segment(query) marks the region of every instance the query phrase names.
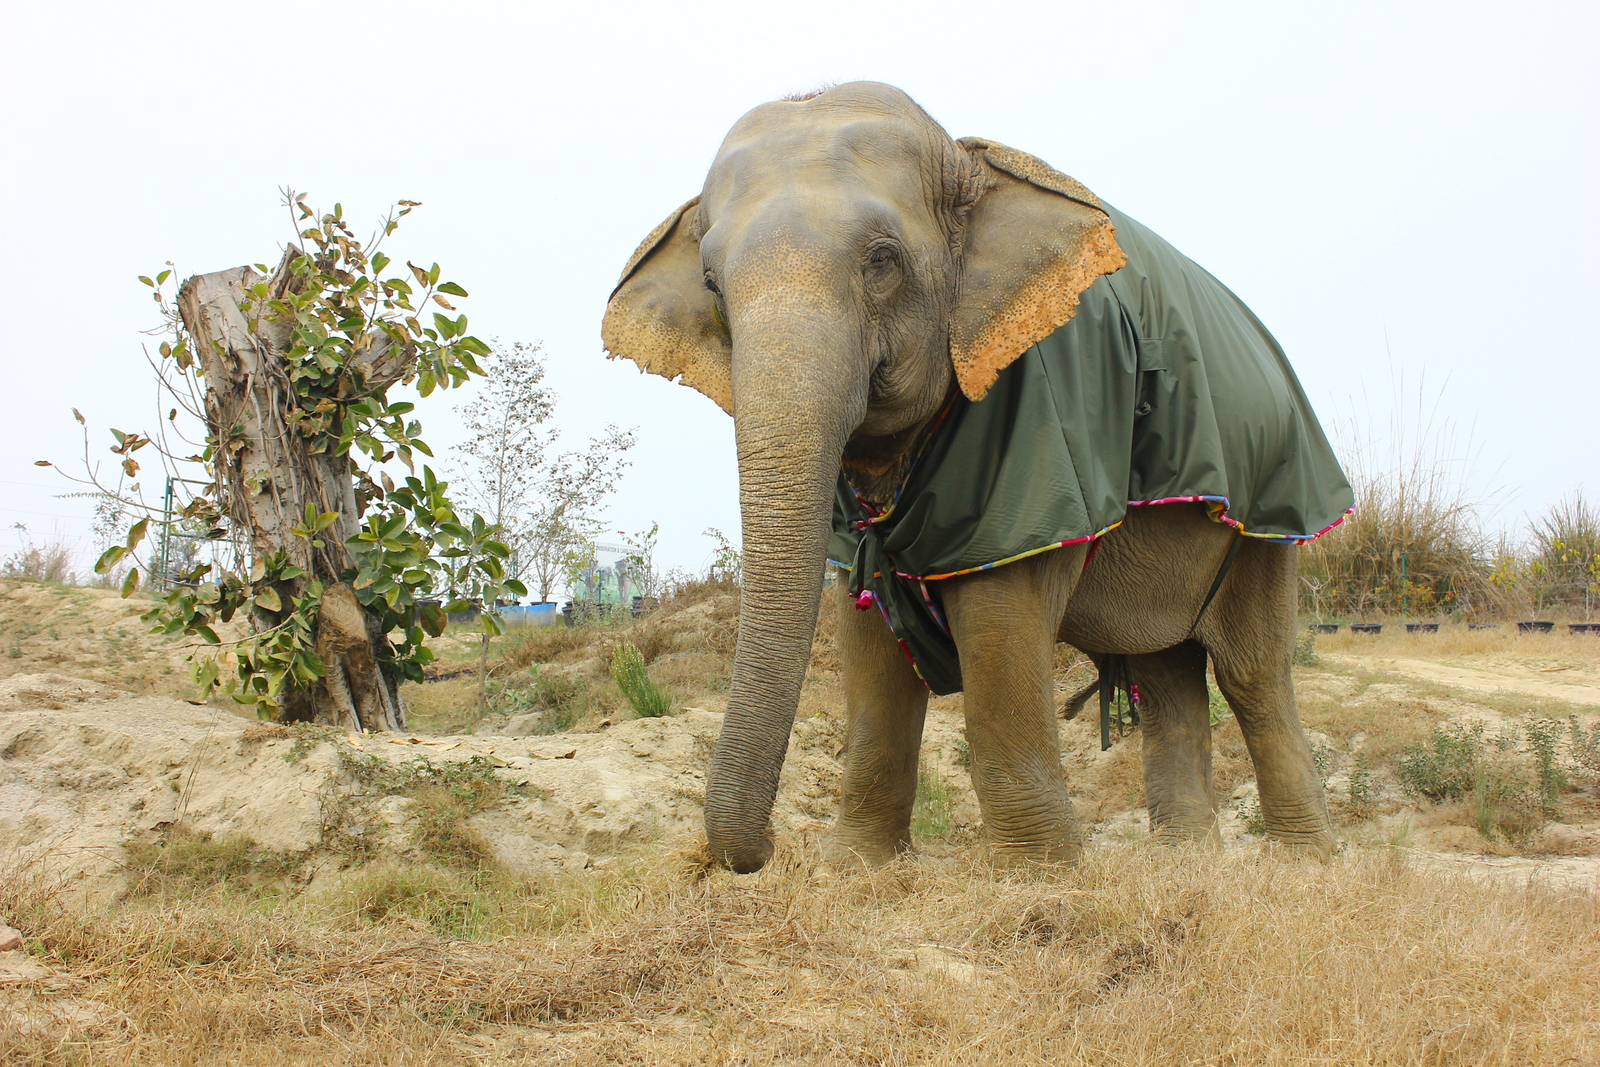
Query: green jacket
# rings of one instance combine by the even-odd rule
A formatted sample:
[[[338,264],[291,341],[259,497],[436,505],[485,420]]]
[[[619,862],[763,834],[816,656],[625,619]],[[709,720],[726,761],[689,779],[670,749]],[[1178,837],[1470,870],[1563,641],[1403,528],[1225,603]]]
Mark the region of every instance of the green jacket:
[[[1340,522],[1353,503],[1353,493],[1280,346],[1244,304],[1222,284],[1145,227],[1107,206],[1128,264],[1085,289],[1074,318],[1005,368],[980,402],[958,397],[924,438],[919,454],[891,502],[862,501],[840,474],[829,558],[850,572],[859,607],[876,601],[922,677],[936,694],[961,690],[960,664],[940,611],[937,581],[1102,536],[1120,524],[1129,506],[1187,501],[1207,502],[1212,517],[1251,536],[1291,543],[1306,543]]]

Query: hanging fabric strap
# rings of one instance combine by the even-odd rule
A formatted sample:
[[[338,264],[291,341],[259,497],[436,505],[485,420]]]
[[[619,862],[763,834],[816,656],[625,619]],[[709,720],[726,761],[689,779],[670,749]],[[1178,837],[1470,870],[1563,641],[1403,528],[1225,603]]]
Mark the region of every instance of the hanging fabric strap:
[[[1100,658],[1099,679],[1101,751],[1109,749],[1112,743],[1111,733],[1112,711],[1118,688],[1128,693],[1129,718],[1132,725],[1138,725],[1140,696],[1137,685],[1131,681],[1126,655],[1110,654]],[[1220,589],[1236,558],[1243,542],[1243,536],[1236,533],[1190,628],[1191,636]],[[1123,735],[1122,718],[1117,716],[1118,739]]]
[[[1243,535],[1236,532],[1211,586],[1190,628],[1191,637],[1219,590],[1230,570],[1238,554],[1243,542]]]
[[[1111,729],[1113,705],[1119,688],[1127,692],[1130,725],[1135,726],[1139,725],[1139,711],[1140,695],[1137,685],[1131,682],[1126,655],[1110,654],[1100,658],[1099,676],[1101,751],[1111,748]],[[1122,716],[1116,717],[1117,735],[1120,740],[1124,730]]]

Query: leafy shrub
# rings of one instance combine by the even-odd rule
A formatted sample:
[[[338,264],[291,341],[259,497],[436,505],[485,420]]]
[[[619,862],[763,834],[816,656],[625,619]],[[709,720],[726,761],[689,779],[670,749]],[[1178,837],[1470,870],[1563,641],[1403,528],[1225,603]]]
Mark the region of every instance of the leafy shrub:
[[[1531,719],[1524,722],[1529,754],[1533,760],[1538,793],[1538,801],[1544,813],[1553,817],[1560,814],[1562,796],[1570,779],[1560,760],[1558,749],[1561,735],[1560,724],[1552,720]]]
[[[1292,661],[1294,666],[1315,667],[1320,663],[1315,648],[1315,634],[1308,630],[1299,635],[1296,640]]]
[[[1589,775],[1600,776],[1600,722],[1587,731],[1574,715],[1569,718],[1569,752],[1575,764]]]
[[[1498,833],[1514,840],[1536,829],[1547,819],[1560,817],[1563,795],[1570,778],[1561,750],[1562,728],[1552,720],[1528,719],[1517,729],[1511,726],[1490,737],[1481,722],[1435,726],[1427,744],[1405,750],[1395,764],[1404,791],[1436,801],[1469,801],[1481,834],[1492,839]],[[1574,733],[1567,745],[1570,756],[1581,766],[1581,738]]]
[[[1437,802],[1466,799],[1481,790],[1489,773],[1488,752],[1491,744],[1504,751],[1511,743],[1503,736],[1487,739],[1483,722],[1435,725],[1427,744],[1408,748],[1397,758],[1396,767],[1402,789],[1410,795],[1423,797]]]
[[[636,646],[624,641],[616,647],[612,656],[611,673],[619,689],[639,717],[660,717],[670,714],[672,707],[671,694],[650,679],[644,657]]]

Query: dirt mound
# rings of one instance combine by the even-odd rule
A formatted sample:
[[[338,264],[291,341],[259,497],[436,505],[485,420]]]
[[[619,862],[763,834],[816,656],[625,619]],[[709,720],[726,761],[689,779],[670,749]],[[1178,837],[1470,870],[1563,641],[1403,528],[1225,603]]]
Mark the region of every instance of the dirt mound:
[[[152,637],[140,616],[151,608],[153,602],[142,594],[125,599],[112,590],[62,586],[17,579],[0,579],[0,679],[20,674],[57,672],[138,692],[193,695],[184,649],[176,643]]]
[[[366,850],[401,856],[414,851],[415,822],[403,797],[363,796],[362,767],[375,759],[389,765],[485,766],[514,790],[505,799],[468,820],[504,867],[524,875],[579,869],[699,825],[706,770],[723,720],[720,708],[694,707],[672,717],[623,721],[595,732],[541,737],[359,737],[324,729],[271,726],[168,697],[140,697],[83,679],[39,673],[0,681],[0,854],[23,861],[35,856],[94,896],[114,895],[124,886],[124,842],[177,825],[217,836],[242,833],[263,848],[304,856],[303,880],[312,881],[348,863],[329,838],[365,838]],[[838,727],[834,720],[819,717],[798,723],[774,821],[781,834],[819,827],[831,811],[837,776]]]

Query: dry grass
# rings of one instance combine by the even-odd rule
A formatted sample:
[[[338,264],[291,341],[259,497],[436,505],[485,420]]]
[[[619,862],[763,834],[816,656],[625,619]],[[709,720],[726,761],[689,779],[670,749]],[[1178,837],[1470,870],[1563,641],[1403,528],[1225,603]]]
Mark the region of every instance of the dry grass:
[[[1337,634],[1316,636],[1316,650],[1321,653],[1436,659],[1480,656],[1543,665],[1545,660],[1554,659],[1600,667],[1600,639],[1593,635],[1575,635],[1560,628],[1548,634],[1523,634],[1512,622],[1489,629],[1471,629],[1460,623],[1442,624],[1436,633],[1408,633],[1402,621],[1385,625],[1382,633],[1375,635],[1356,634],[1343,627]]]
[[[766,873],[744,878],[708,872],[693,849],[662,853],[634,868],[546,884],[520,898],[529,932],[488,943],[444,940],[404,924],[352,920],[350,897],[305,901],[269,914],[244,900],[87,911],[23,877],[0,889],[0,907],[30,933],[34,954],[60,971],[47,981],[1,992],[0,1060],[8,1063],[201,1064],[711,1063],[1062,1064],[1547,1064],[1592,1062],[1600,1051],[1600,905],[1594,893],[1452,875],[1413,865],[1398,851],[1358,852],[1324,868],[1235,853],[1219,855],[1150,848],[1097,848],[1080,867],[1000,876],[963,854],[945,864],[907,860],[877,871],[826,875],[803,849],[786,850]]]
[[[1476,618],[1502,615],[1508,607],[1503,588],[1492,581],[1494,553],[1465,489],[1447,476],[1447,466],[1419,461],[1404,470],[1376,472],[1352,469],[1356,509],[1340,526],[1304,548],[1300,561],[1302,609],[1315,617],[1380,618],[1390,614],[1426,616],[1460,611]]]
[[[1550,507],[1532,523],[1530,548],[1520,570],[1525,589],[1541,614],[1549,607],[1564,609],[1586,620],[1591,620],[1600,604],[1600,511],[1578,492]]]

